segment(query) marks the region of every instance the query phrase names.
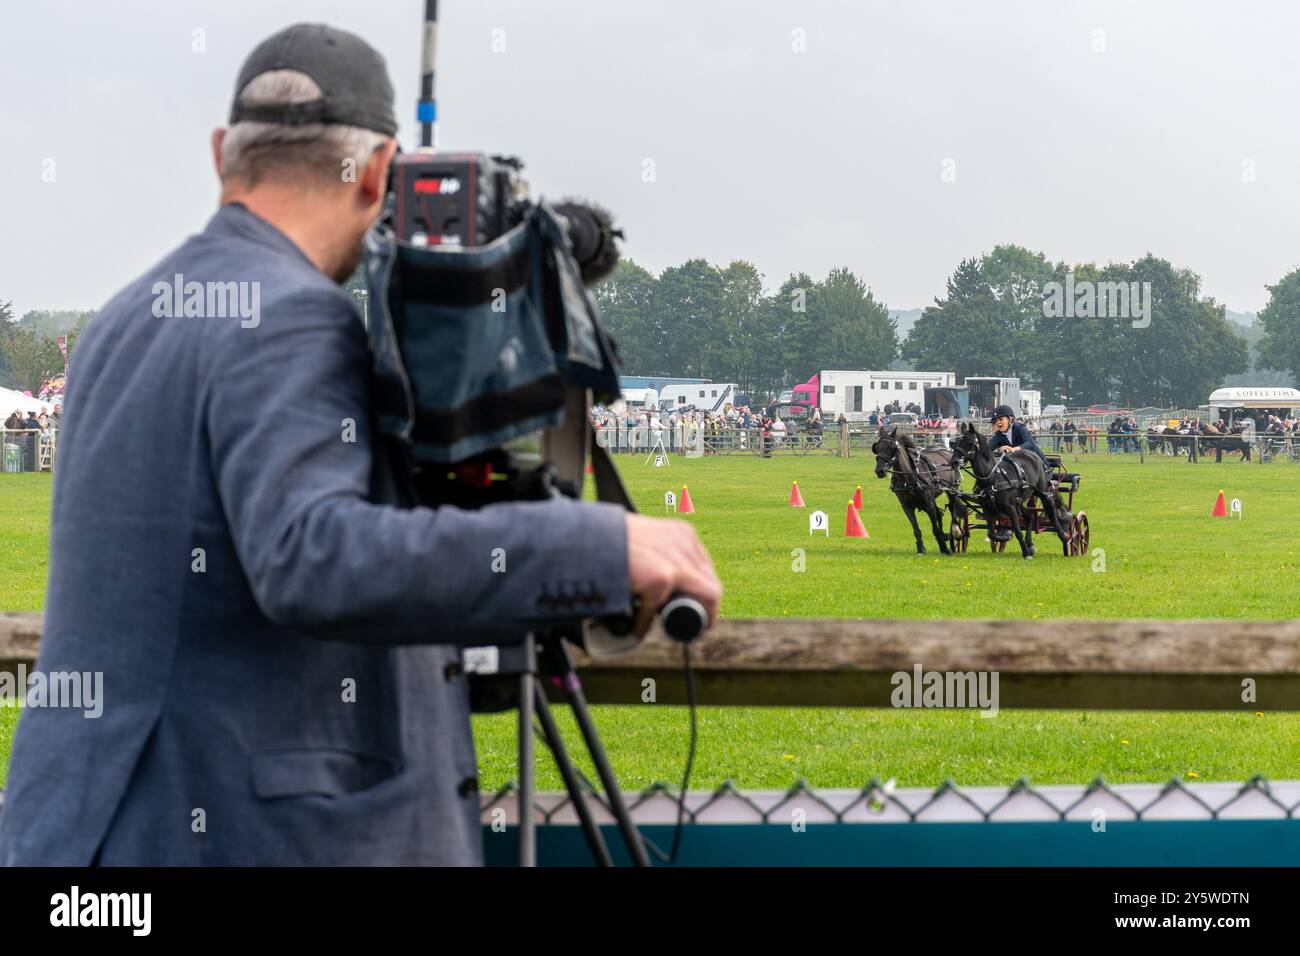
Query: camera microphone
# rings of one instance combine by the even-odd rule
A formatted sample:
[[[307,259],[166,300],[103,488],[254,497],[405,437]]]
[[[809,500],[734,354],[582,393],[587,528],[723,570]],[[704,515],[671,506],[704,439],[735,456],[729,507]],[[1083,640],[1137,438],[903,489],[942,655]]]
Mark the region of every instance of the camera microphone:
[[[569,199],[554,204],[554,211],[565,220],[567,234],[570,240],[574,257],[579,264],[583,283],[589,287],[611,274],[617,265],[620,255],[615,240],[623,238],[623,232],[614,228],[611,214],[601,207]]]

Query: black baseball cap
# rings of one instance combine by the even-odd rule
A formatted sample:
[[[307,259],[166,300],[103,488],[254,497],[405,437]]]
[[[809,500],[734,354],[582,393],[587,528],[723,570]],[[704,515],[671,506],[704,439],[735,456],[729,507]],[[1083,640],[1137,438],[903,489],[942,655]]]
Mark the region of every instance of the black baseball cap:
[[[395,135],[398,127],[393,110],[394,93],[382,55],[357,35],[322,24],[296,24],[276,33],[257,46],[243,64],[236,84],[229,122],[252,121],[291,125],[317,123],[356,126],[390,136]],[[240,96],[250,82],[259,75],[276,70],[295,70],[306,74],[321,88],[322,96],[316,100],[284,105],[240,104]]]

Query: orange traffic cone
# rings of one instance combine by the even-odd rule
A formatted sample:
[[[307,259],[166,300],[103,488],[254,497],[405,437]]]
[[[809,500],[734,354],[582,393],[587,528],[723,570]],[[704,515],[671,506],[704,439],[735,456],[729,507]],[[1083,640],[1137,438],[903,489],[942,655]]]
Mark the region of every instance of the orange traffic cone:
[[[680,496],[677,510],[678,514],[691,514],[695,513],[695,509],[687,487],[684,485]]]
[[[869,537],[859,513],[859,509],[852,500],[848,502],[846,521],[845,537],[861,538],[865,538]]]
[[[1211,517],[1227,517],[1227,511],[1224,492],[1221,489],[1217,498],[1211,513]]]
[[[793,481],[789,501],[789,505],[794,508],[801,508],[806,506],[797,484],[797,481]]]
[[[863,508],[862,495],[862,486],[857,486],[854,494],[853,503],[854,507],[860,510]]]

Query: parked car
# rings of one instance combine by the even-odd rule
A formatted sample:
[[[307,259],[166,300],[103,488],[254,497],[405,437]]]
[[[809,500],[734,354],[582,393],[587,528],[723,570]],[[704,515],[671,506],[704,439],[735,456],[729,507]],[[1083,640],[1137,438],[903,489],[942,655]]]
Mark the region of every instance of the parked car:
[[[919,421],[919,417],[916,413],[900,412],[886,416],[883,424],[887,427],[904,426],[909,429],[914,429],[917,425]]]

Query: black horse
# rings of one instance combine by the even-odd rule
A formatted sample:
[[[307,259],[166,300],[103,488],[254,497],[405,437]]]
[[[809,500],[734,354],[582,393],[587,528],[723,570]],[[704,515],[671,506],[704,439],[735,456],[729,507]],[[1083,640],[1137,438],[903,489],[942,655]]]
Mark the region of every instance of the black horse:
[[[950,508],[955,514],[965,508],[954,495],[960,485],[960,473],[952,463],[952,454],[946,449],[936,446],[919,451],[910,437],[905,434],[899,437],[895,426],[887,431],[883,427],[871,449],[876,457],[875,475],[879,479],[891,474],[891,486],[912,526],[918,554],[926,554],[922,533],[914,512],[921,509],[930,519],[935,538],[942,554],[952,554],[948,538],[944,533],[937,497],[946,492]]]
[[[1245,440],[1240,432],[1230,432],[1225,434],[1213,425],[1204,423],[1201,430],[1202,435],[1201,444],[1203,448],[1207,447],[1215,450],[1215,463],[1221,463],[1224,452],[1240,454],[1243,461],[1251,461],[1252,444]]]
[[[1035,528],[1022,526],[1022,508],[1036,497],[1061,541],[1064,555],[1069,556],[1069,541],[1065,529],[1070,517],[1069,513],[1060,497],[1048,467],[1038,455],[1029,451],[995,454],[984,436],[972,425],[967,425],[954,442],[952,463],[956,468],[969,461],[976,485],[975,492],[987,502],[987,517],[991,526],[997,517],[1005,517],[1022,550],[1022,558],[1032,558],[1036,552],[1031,539]]]
[[[1182,455],[1190,455],[1193,441],[1191,429],[1185,426],[1177,428],[1166,425],[1161,427],[1154,427],[1148,431],[1148,452],[1155,454],[1160,454],[1175,457]]]

